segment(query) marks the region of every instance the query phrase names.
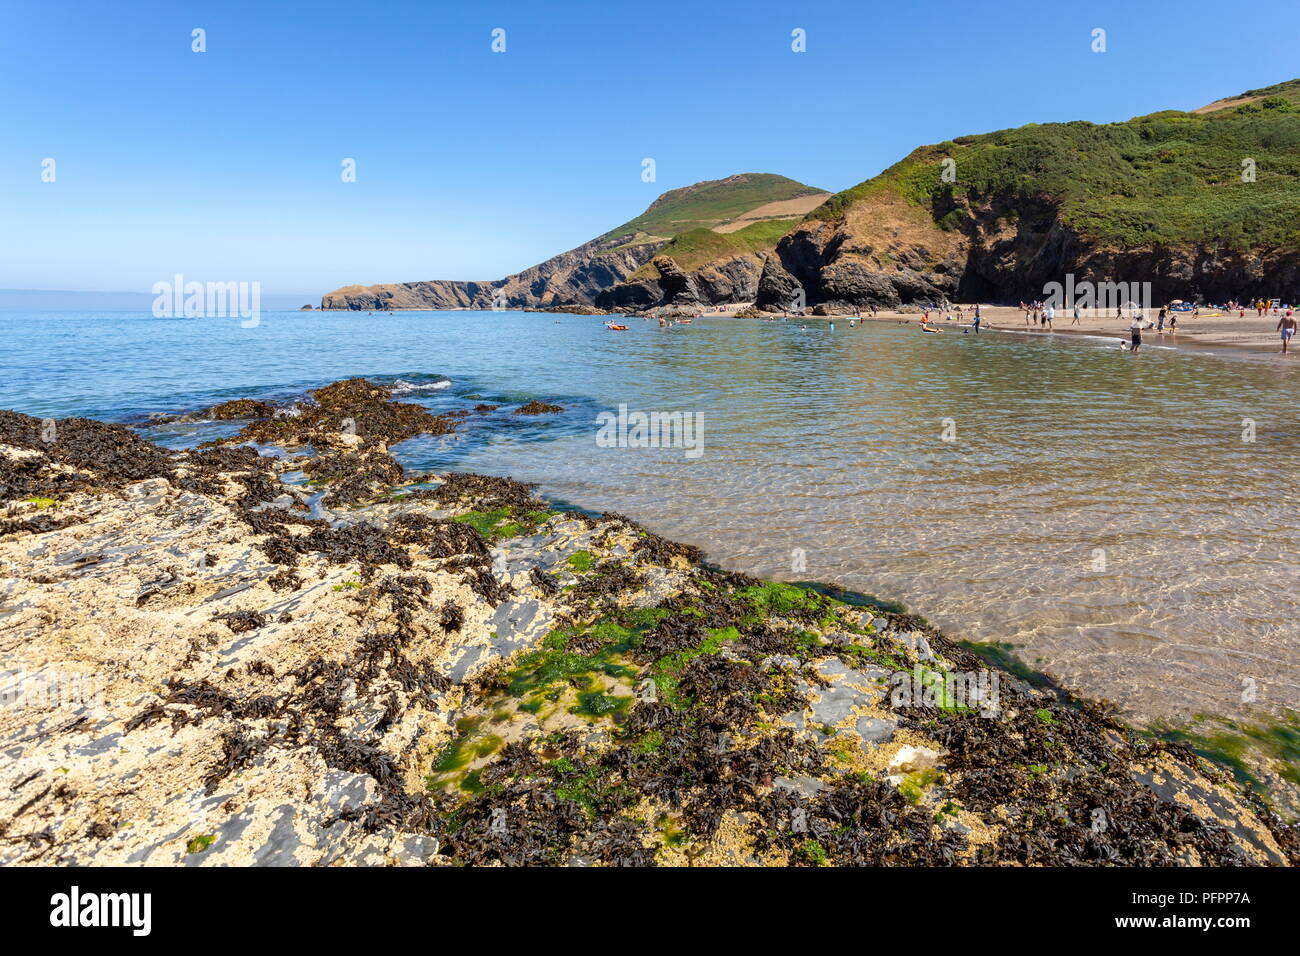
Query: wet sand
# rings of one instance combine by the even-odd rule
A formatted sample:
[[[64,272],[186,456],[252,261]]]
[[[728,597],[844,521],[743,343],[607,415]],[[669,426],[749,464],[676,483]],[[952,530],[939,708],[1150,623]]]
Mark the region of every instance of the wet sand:
[[[1178,313],[1178,331],[1149,329],[1144,332],[1144,341],[1168,345],[1224,346],[1258,352],[1282,352],[1277,324],[1283,313],[1273,311],[1260,318],[1252,309],[1243,317],[1214,310],[1207,310],[1198,316]],[[1023,311],[1015,307],[980,304],[984,327],[991,330],[1024,332],[1032,334],[1068,334],[1105,335],[1126,341],[1131,318],[1118,319],[1113,315],[1082,315],[1076,324],[1068,310],[1060,312],[1051,327],[1027,323]],[[974,304],[963,304],[963,312],[931,312],[931,325],[941,328],[969,324],[973,313]],[[881,310],[874,316],[864,314],[863,321],[918,323],[922,315],[909,306],[909,311]],[[722,311],[705,310],[703,316],[730,316],[753,303],[728,304]],[[819,321],[852,318],[852,316],[804,316],[806,320]],[[1294,343],[1289,354],[1299,354]]]

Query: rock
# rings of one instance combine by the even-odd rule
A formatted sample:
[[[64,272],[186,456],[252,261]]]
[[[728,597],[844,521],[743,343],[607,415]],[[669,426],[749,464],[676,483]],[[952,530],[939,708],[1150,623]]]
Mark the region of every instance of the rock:
[[[788,790],[809,798],[826,789],[828,785],[822,781],[808,776],[789,777],[779,776],[773,779],[773,786],[779,789]]]
[[[794,276],[787,272],[779,258],[774,255],[769,255],[765,257],[757,289],[755,308],[764,312],[786,313],[797,309],[802,286]]]
[[[924,747],[917,747],[905,745],[891,758],[888,765],[891,770],[903,773],[908,773],[937,767],[940,755],[937,751]]]
[[[874,744],[886,743],[892,740],[898,725],[895,721],[872,717],[861,717],[856,723],[854,729],[865,743]]]
[[[946,830],[959,835],[964,836],[973,832],[971,827],[961,822],[960,820],[953,816],[945,814],[942,819],[941,826]]]

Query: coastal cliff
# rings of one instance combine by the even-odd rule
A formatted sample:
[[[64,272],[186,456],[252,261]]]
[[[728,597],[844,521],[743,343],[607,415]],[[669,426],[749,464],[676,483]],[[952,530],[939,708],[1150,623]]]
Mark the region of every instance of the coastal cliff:
[[[695,230],[721,236],[756,225],[770,229],[772,223],[792,224],[805,212],[830,195],[781,176],[746,173],[664,192],[639,216],[578,247],[504,279],[481,282],[436,280],[369,286],[349,285],[324,295],[321,309],[381,310],[386,309],[439,309],[544,308],[594,304],[602,292],[633,277],[679,234]],[[731,292],[718,287],[709,291],[721,295]]]
[[[1050,282],[1123,284],[1119,298],[1135,298],[1148,282],[1152,301],[1300,298],[1300,79],[1225,99],[1193,112],[1170,110],[1111,124],[1080,122],[1036,124],[921,147],[883,173],[830,197],[786,179],[747,174],[666,193],[637,220],[516,276],[490,283],[426,282],[340,289],[324,297],[323,308],[530,308],[593,306],[602,310],[698,309],[712,304],[750,302],[770,313],[804,306],[825,313],[949,300],[1011,303],[1043,297]]]
[[[618,236],[597,239],[504,279],[488,282],[437,280],[370,286],[347,286],[326,294],[322,299],[321,308],[375,311],[389,309],[441,309],[542,308],[575,304],[590,304],[599,292],[630,276],[650,259],[663,240]]]
[[[1192,113],[1167,111],[1108,125],[1079,122],[1032,125],[922,147],[878,176],[837,194],[753,257],[765,260],[754,296],[759,310],[787,311],[798,301],[827,313],[941,300],[1010,302],[1043,298],[1046,286],[1073,274],[1077,283],[1150,283],[1152,301],[1277,297],[1293,302],[1300,291],[1300,83],[1295,80],[1219,102]],[[686,268],[703,304],[739,300],[737,287],[699,281],[704,273],[734,266],[735,258],[727,254]],[[603,294],[600,301],[655,304],[652,288],[632,280]]]
[[[245,399],[203,411],[204,418],[242,421],[238,435],[189,452],[166,451],[121,425],[0,412],[0,565],[4,570],[6,680],[0,718],[0,862],[7,864],[296,865],[366,864],[789,865],[991,864],[1284,865],[1300,858],[1296,835],[1258,797],[1188,750],[1127,728],[1100,708],[1023,672],[1004,670],[913,616],[826,589],[768,582],[710,567],[697,549],[665,540],[624,517],[557,510],[512,479],[462,474],[406,475],[389,448],[412,435],[453,433],[469,415],[549,415],[558,407],[535,401],[513,408],[486,404],[435,415],[361,378],[325,386],[291,409]],[[260,455],[247,441],[282,450]]]

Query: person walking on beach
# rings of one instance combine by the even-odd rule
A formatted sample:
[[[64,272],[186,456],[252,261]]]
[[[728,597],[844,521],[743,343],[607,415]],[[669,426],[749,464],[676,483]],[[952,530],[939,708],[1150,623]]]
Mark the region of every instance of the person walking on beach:
[[[1129,327],[1131,335],[1131,351],[1136,353],[1140,349],[1142,342],[1142,320],[1136,312]]]
[[[1071,325],[1076,325],[1080,324],[1081,314],[1081,306],[1076,302],[1073,307],[1073,317]]]
[[[1297,327],[1297,322],[1294,316],[1288,311],[1279,321],[1277,328],[1281,335],[1282,354],[1288,354],[1288,344],[1290,340],[1294,335]]]

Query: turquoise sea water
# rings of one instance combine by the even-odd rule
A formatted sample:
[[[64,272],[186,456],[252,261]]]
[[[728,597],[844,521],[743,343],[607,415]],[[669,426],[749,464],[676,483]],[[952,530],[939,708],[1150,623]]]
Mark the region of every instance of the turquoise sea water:
[[[135,313],[3,313],[0,323],[0,406],[42,416],[80,415],[139,424],[153,414],[198,409],[235,396],[282,397],[356,374],[397,382],[404,398],[441,410],[489,401],[504,407],[445,438],[417,438],[395,449],[408,468],[475,470],[537,481],[542,493],[592,509],[621,511],[667,536],[699,544],[718,563],[764,576],[829,582],[909,605],[957,637],[1017,644],[1023,658],[1086,694],[1114,699],[1139,718],[1207,713],[1240,716],[1249,681],[1263,709],[1300,708],[1300,523],[1298,519],[1300,360],[1152,348],[1135,357],[1100,339],[991,333],[922,335],[914,325],[781,322],[709,318],[667,329],[633,318],[628,333],[607,332],[596,317],[511,313],[286,313],[266,313],[254,329],[234,319],[159,319]],[[682,448],[599,447],[596,416],[624,404],[630,411],[699,413],[703,453],[690,458]],[[228,423],[144,428],[153,439],[179,447],[234,429]],[[565,406],[557,416],[514,417],[510,408],[535,397]]]

